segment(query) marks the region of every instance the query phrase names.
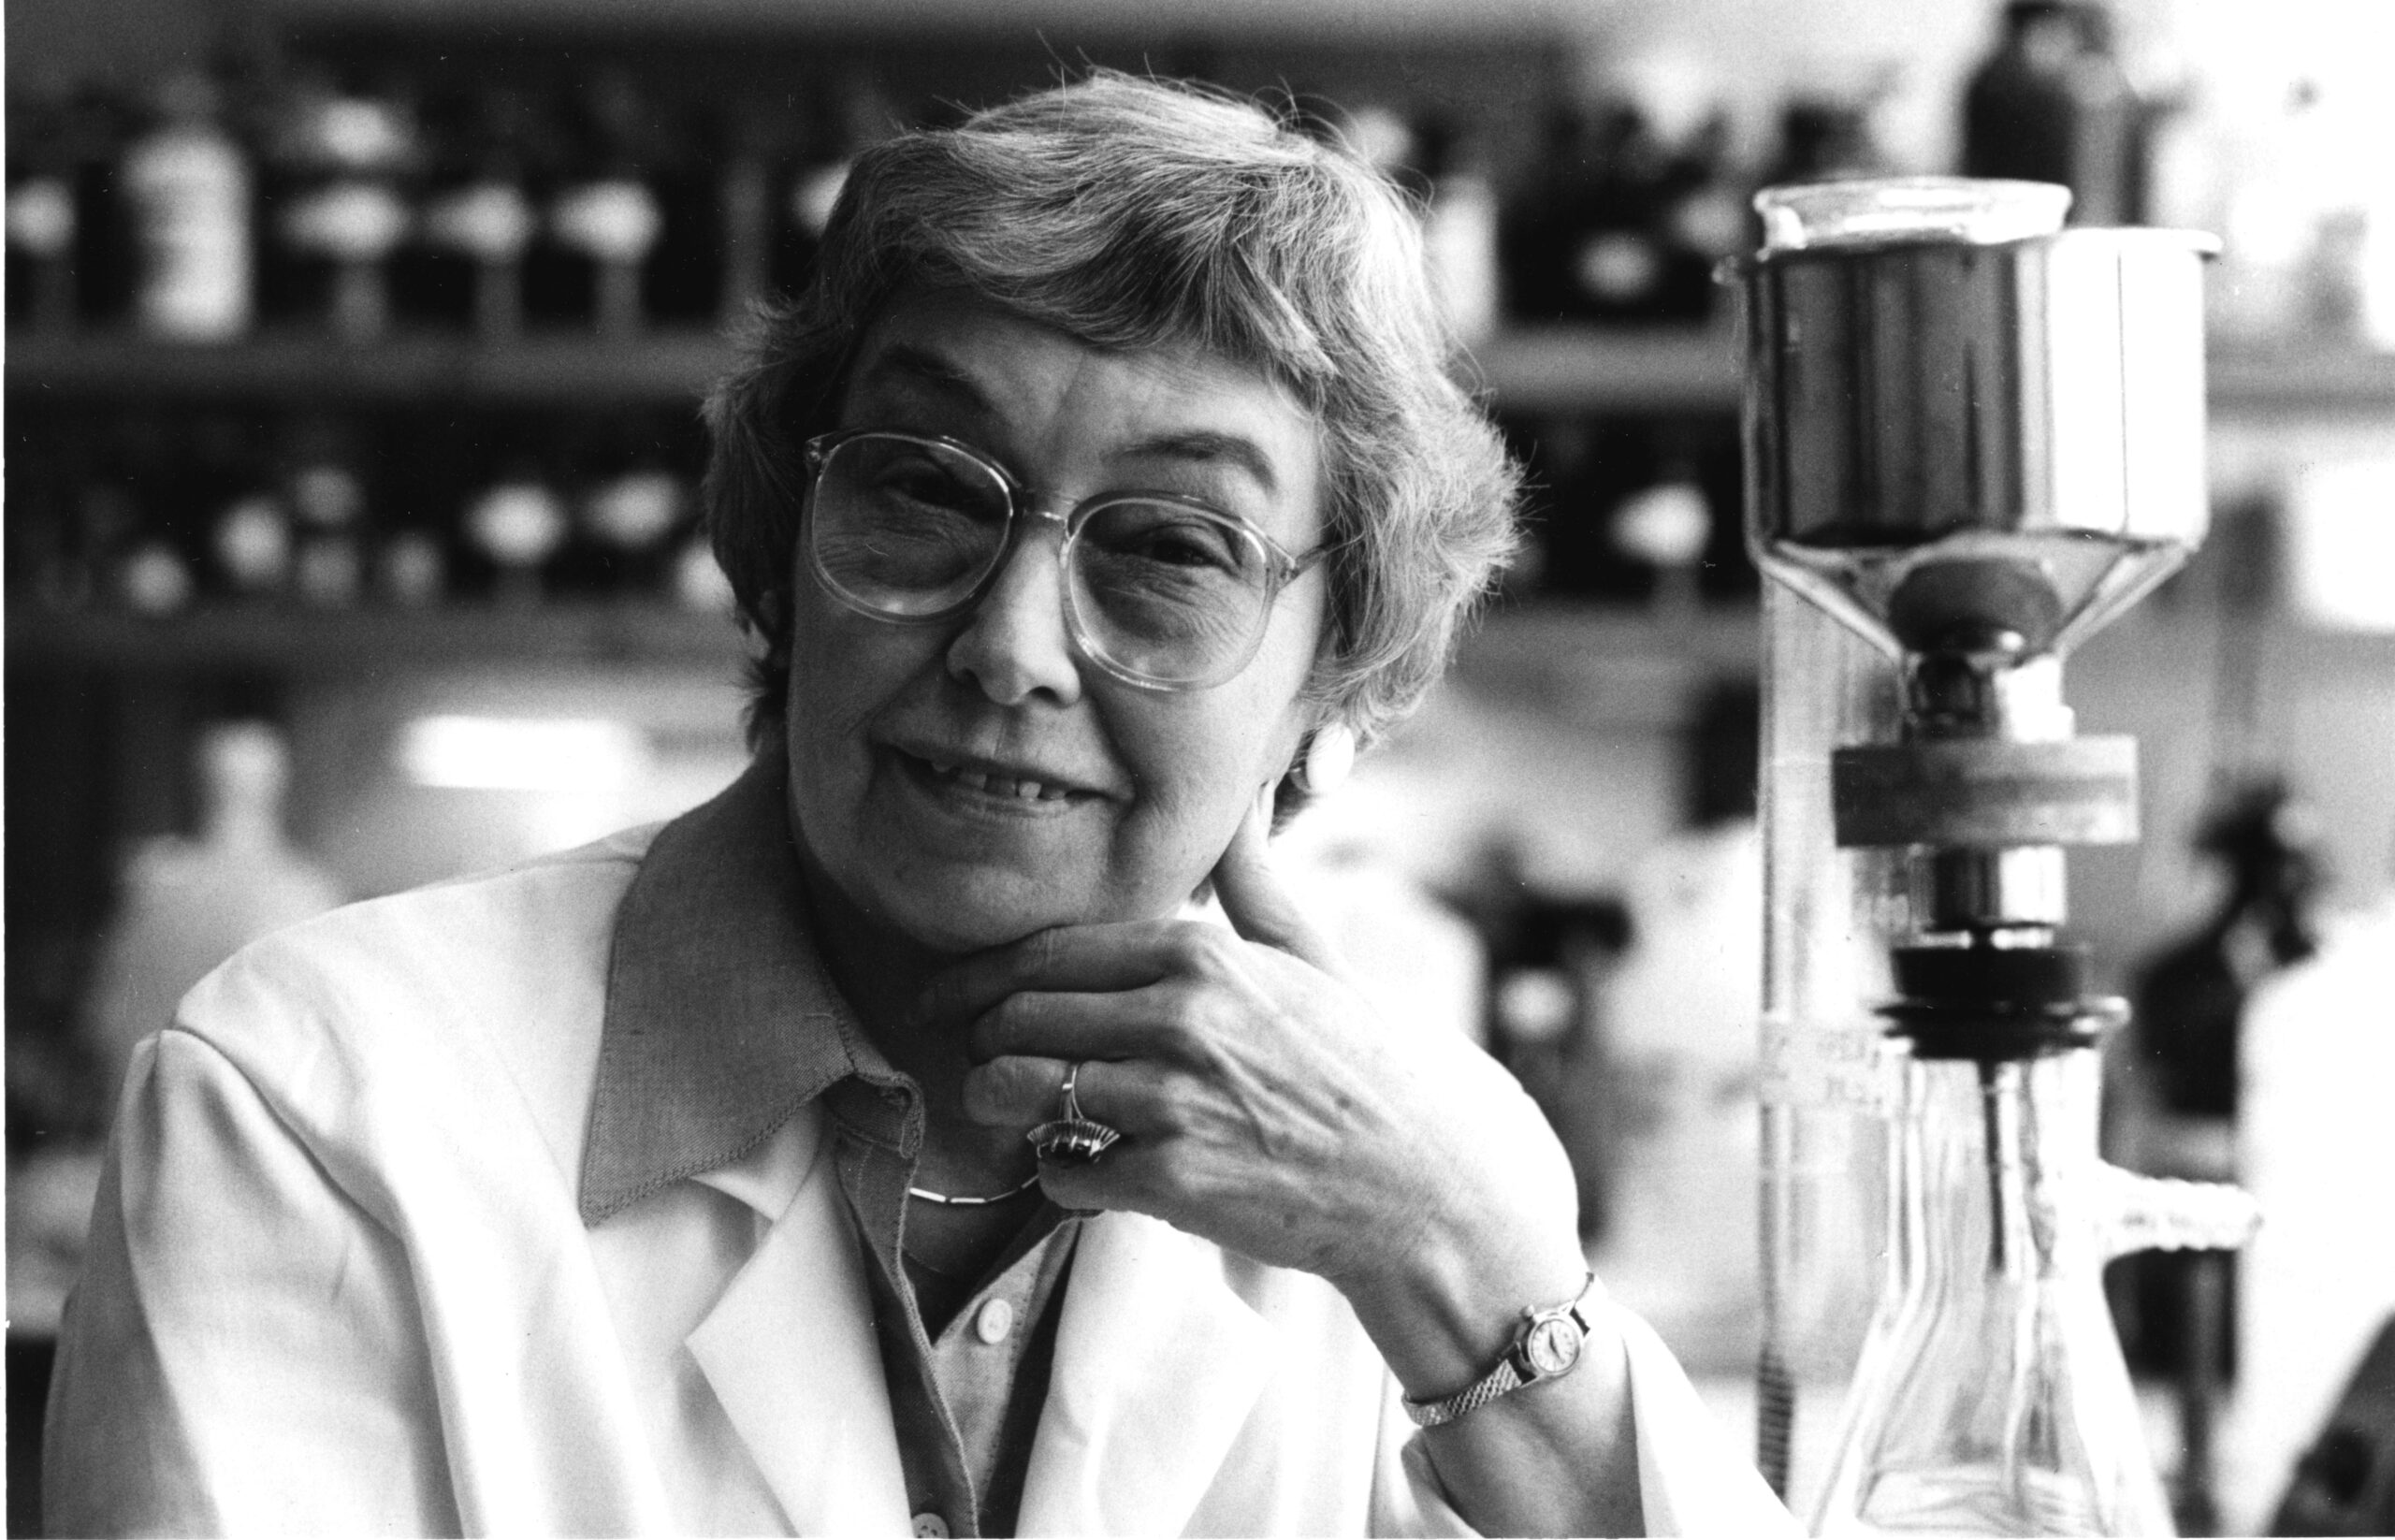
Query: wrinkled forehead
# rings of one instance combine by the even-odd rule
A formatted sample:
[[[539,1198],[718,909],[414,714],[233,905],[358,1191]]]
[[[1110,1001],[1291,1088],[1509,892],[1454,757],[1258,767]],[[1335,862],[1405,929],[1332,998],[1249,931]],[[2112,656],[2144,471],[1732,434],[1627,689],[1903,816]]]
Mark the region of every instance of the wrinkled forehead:
[[[1183,341],[1126,349],[1101,345],[965,294],[926,289],[903,296],[884,310],[859,342],[837,402],[837,427],[897,428],[956,438],[988,451],[1026,481],[1049,474],[1126,476],[1206,496],[1227,491],[1239,512],[1274,514],[1266,521],[1295,536],[1312,535],[1320,485],[1321,434],[1314,414],[1285,386],[1259,370]]]

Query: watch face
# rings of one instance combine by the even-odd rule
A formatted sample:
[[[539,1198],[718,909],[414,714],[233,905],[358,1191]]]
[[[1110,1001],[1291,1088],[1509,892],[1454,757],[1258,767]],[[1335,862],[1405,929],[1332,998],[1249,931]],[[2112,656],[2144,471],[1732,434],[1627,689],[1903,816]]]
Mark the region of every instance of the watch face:
[[[1573,1367],[1581,1350],[1582,1335],[1576,1325],[1566,1316],[1543,1316],[1532,1323],[1528,1331],[1524,1345],[1525,1357],[1543,1377],[1560,1374]]]

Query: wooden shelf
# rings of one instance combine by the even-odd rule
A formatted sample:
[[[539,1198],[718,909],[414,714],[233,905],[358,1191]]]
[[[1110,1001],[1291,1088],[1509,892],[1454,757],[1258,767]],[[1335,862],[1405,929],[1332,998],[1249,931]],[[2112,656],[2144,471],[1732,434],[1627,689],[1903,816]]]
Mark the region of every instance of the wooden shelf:
[[[7,392],[44,400],[249,400],[395,405],[454,401],[485,405],[660,404],[697,400],[733,359],[731,344],[710,332],[657,332],[621,342],[595,337],[531,335],[504,346],[485,346],[466,338],[404,337],[362,346],[306,336],[269,336],[225,344],[169,344],[123,336],[9,338],[7,356]]]
[[[2210,361],[2208,385],[2214,414],[2243,417],[2359,416],[2395,419],[2395,352],[2374,352],[2349,346],[2338,348],[2298,349],[2235,348],[2216,350]]]
[[[274,608],[206,607],[157,618],[103,612],[56,613],[12,603],[6,623],[8,668],[88,668],[165,675],[260,671],[320,676],[502,660],[516,662],[613,662],[735,666],[745,653],[741,633],[728,616],[675,609],[657,603],[581,603],[448,605],[431,609],[320,612]]]
[[[1740,367],[1735,332],[1727,327],[1621,328],[1587,325],[1555,325],[1517,328],[1499,334],[1476,349],[1466,377],[1484,388],[1490,407],[1512,414],[1734,412],[1739,400]]]
[[[1684,725],[1712,683],[1755,676],[1762,652],[1761,607],[1755,603],[1716,603],[1695,610],[1672,611],[1599,602],[1546,600],[1494,607],[1459,647],[1452,680],[1486,699],[1508,702],[1557,722],[1611,728],[1638,723],[1667,729]]]
[[[405,337],[364,346],[303,336],[271,336],[223,345],[166,344],[123,336],[8,338],[6,385],[11,396],[45,400],[190,401],[252,400],[397,405],[448,401],[490,405],[668,404],[696,400],[733,360],[733,347],[718,334],[693,331],[654,333],[620,342],[594,337],[536,334],[501,348],[461,338]],[[1734,412],[1738,402],[1740,364],[1730,328],[1630,328],[1558,325],[1513,329],[1481,345],[1464,374],[1496,409],[1522,414]],[[2292,348],[2216,350],[2209,370],[2214,411],[2226,416],[2359,415],[2395,418],[2395,352]]]

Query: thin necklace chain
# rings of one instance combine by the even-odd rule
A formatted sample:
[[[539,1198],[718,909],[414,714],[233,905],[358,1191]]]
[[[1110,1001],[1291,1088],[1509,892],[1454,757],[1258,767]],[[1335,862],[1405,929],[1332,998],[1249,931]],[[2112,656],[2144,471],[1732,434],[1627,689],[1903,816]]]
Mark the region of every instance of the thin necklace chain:
[[[946,1207],[975,1208],[993,1206],[1009,1201],[1031,1190],[1039,1182],[1039,1176],[1036,1173],[1019,1185],[1002,1193],[986,1196],[949,1195],[916,1186],[909,1186],[907,1193],[909,1198]]]

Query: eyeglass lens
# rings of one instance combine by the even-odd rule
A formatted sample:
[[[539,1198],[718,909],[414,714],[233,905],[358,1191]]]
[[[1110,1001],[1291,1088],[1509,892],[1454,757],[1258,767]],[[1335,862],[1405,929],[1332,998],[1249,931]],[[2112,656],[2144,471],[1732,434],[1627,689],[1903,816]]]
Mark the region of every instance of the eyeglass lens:
[[[1150,683],[1211,683],[1245,664],[1268,622],[1275,582],[1269,552],[1255,533],[1235,520],[1190,505],[1133,495],[1100,501],[1081,516],[1065,552],[1068,615],[1079,640],[1102,664]],[[865,435],[835,444],[818,472],[810,538],[817,570],[851,603],[897,619],[936,616],[965,603],[1005,557],[1010,501],[1008,486],[993,468],[951,447],[896,435]]]

